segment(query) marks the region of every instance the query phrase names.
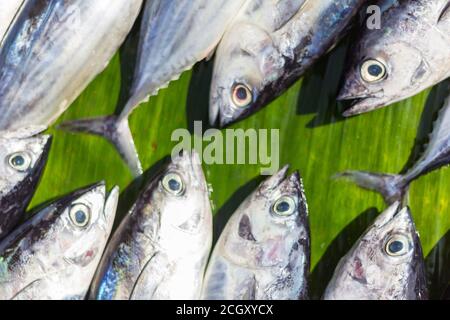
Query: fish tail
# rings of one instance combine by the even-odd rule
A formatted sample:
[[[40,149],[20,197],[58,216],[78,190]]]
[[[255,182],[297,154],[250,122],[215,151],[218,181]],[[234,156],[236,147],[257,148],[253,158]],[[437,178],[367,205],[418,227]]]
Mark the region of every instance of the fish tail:
[[[351,181],[360,187],[366,189],[378,192],[382,195],[386,203],[390,204],[396,201],[403,201],[407,192],[408,184],[403,175],[398,175],[373,173],[362,171],[347,171],[334,176],[337,178],[343,178]]]
[[[101,117],[88,119],[84,119],[65,122],[58,126],[58,128],[66,131],[86,133],[92,134],[104,137],[114,145],[121,156],[125,161],[134,175],[138,176],[142,174],[143,170],[136,149],[127,118],[123,118],[113,115],[111,116]]]

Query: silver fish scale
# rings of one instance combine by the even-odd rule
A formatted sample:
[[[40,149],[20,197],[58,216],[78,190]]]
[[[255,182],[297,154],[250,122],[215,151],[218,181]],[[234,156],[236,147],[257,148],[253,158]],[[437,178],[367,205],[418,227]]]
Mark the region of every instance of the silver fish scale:
[[[103,70],[129,32],[138,14],[142,0],[119,0],[113,1],[103,0],[93,1],[89,0],[47,1],[27,0],[5,39],[0,52],[0,111],[2,115],[0,122],[0,130],[40,125],[47,127],[57,119],[97,74]],[[92,32],[94,25],[96,32]]]
[[[138,197],[137,201],[114,234],[107,248],[94,280],[91,292],[91,299],[108,300],[122,300],[197,299],[200,295],[204,272],[212,241],[212,215],[208,194],[208,190],[197,153],[184,152],[178,160],[174,160],[162,173],[151,180]],[[183,185],[183,191],[179,194],[172,194],[165,183],[165,178],[176,176]]]
[[[246,199],[234,213],[228,222],[217,243],[212,254],[207,268],[202,295],[202,299],[235,300],[256,300],[267,299],[274,300],[293,299],[305,299],[308,295],[308,279],[310,260],[310,243],[308,217],[301,180],[297,173],[286,178],[287,166],[281,171],[265,181]],[[272,210],[279,199],[291,199],[295,206],[291,215],[284,217],[280,217]]]

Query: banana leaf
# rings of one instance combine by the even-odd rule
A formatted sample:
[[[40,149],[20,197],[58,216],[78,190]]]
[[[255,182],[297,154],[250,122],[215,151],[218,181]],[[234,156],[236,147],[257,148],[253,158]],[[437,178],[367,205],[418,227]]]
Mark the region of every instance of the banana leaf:
[[[347,119],[341,117],[342,106],[335,101],[346,55],[350,41],[347,39],[330,54],[319,62],[311,71],[268,107],[232,128],[280,129],[280,165],[289,163],[292,169],[298,169],[303,177],[309,206],[312,240],[311,296],[319,299],[337,263],[385,205],[379,195],[363,190],[346,182],[332,179],[336,173],[349,169],[396,173],[408,168],[420,154],[431,130],[433,122],[446,94],[447,82],[405,101],[374,112]],[[135,111],[131,118],[130,123],[142,164],[147,171],[142,177],[135,179],[112,146],[100,137],[62,132],[53,127],[48,131],[55,136],[46,170],[31,206],[33,207],[85,185],[104,179],[108,186],[119,185],[122,191],[117,224],[127,211],[143,184],[151,175],[154,169],[164,161],[177,143],[171,141],[171,133],[178,128],[188,128],[192,133],[194,121],[203,121],[203,130],[208,129],[208,100],[212,61],[199,64]],[[444,168],[421,178],[412,184],[409,199],[413,215],[420,234],[426,258],[431,297],[440,298],[450,280],[450,171]],[[110,114],[124,105],[130,87],[138,34],[135,29],[107,68],[80,96],[58,122]],[[241,202],[262,180],[259,165],[204,165],[206,176],[213,189],[211,199],[214,206],[216,239],[229,217]]]

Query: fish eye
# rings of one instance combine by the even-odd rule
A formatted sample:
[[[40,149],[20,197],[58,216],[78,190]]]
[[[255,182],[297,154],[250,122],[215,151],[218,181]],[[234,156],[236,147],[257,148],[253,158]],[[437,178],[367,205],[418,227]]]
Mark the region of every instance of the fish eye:
[[[174,195],[180,195],[184,190],[184,184],[182,179],[181,176],[175,173],[169,173],[164,176],[162,180],[162,184],[165,190]]]
[[[239,108],[244,108],[249,106],[253,100],[253,95],[251,89],[247,86],[243,84],[235,84],[232,90],[232,99],[234,104]]]
[[[288,216],[292,215],[295,211],[296,210],[296,206],[295,202],[293,198],[287,196],[283,196],[277,200],[273,206],[273,212],[278,215],[281,216]]]
[[[401,256],[406,254],[409,250],[409,242],[408,238],[402,235],[395,235],[388,240],[385,247],[385,250],[388,255],[396,257],[397,256]]]
[[[385,78],[387,71],[385,64],[378,60],[373,59],[369,59],[364,62],[361,67],[361,76],[364,81],[371,83],[379,81]]]
[[[84,227],[89,223],[90,217],[90,210],[86,205],[82,204],[74,204],[70,209],[69,215],[71,220],[76,226],[80,227]]]
[[[24,152],[18,152],[11,154],[8,158],[8,162],[11,167],[17,171],[22,172],[27,171],[31,166],[31,158],[28,153]]]

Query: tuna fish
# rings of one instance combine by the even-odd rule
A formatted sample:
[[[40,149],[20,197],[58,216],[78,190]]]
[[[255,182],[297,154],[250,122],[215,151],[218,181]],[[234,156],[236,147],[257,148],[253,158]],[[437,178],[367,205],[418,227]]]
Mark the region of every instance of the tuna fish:
[[[202,298],[211,300],[287,300],[306,299],[308,295],[308,279],[310,263],[310,238],[307,206],[302,183],[297,172],[286,178],[287,166],[279,172],[261,184],[241,205],[232,216],[223,231],[216,245],[207,268]]]
[[[0,50],[0,130],[17,130],[24,127],[35,126],[48,127],[63,113],[90,82],[97,75],[104,69],[129,32],[140,10],[142,0],[27,0],[11,26]]]
[[[26,129],[14,132],[4,132],[0,133],[0,156],[1,160],[0,171],[0,239],[6,236],[17,224],[23,217],[27,207],[31,200],[39,182],[45,166],[49,152],[51,143],[51,137],[47,135],[36,135],[31,131]]]
[[[173,80],[177,79],[183,71],[190,69],[194,64],[211,56],[228,26],[239,11],[249,0],[232,0],[222,1],[200,0],[153,0],[146,3],[140,34],[140,39],[136,67],[130,96],[119,116],[114,115],[102,118],[73,121],[63,124],[61,128],[76,132],[87,132],[105,137],[115,145],[122,157],[127,163],[134,174],[139,175],[143,172],[128,124],[128,117],[141,103],[148,100],[150,96],[156,95],[160,89],[165,87]]]
[[[351,250],[341,259],[329,284],[324,295],[324,299],[329,300],[423,300],[428,298],[426,283],[424,260],[420,240],[408,207],[401,208],[400,203],[396,202],[389,207],[386,211],[382,213],[355,244]]]
[[[175,157],[165,170],[149,182],[111,239],[95,277],[91,291],[91,298],[102,300],[122,300],[199,299],[204,273],[212,241],[212,213],[208,197],[209,193],[197,153],[184,152],[179,156]]]
[[[220,126],[224,126],[247,117],[265,106],[280,95],[304,74],[318,59],[331,50],[348,28],[350,23],[366,0],[319,0],[309,1],[301,0],[269,1],[253,0],[245,12],[238,17],[226,33],[217,50],[210,96],[210,121],[212,125],[219,121]]]
[[[55,202],[44,208],[15,230],[0,243],[0,299],[43,300],[84,299],[87,292],[110,233],[113,223],[119,194],[118,189],[114,188],[105,203],[105,185],[101,183],[77,191]]]
[[[410,97],[438,83],[450,76],[450,2],[446,0],[404,0],[384,11],[381,18],[381,29],[364,29],[349,56],[344,85],[339,96],[339,100],[350,100],[352,105],[343,115],[349,116],[371,111]]]

